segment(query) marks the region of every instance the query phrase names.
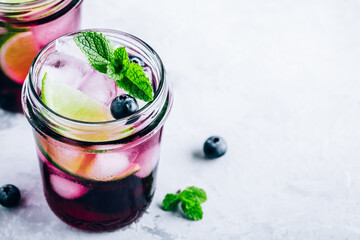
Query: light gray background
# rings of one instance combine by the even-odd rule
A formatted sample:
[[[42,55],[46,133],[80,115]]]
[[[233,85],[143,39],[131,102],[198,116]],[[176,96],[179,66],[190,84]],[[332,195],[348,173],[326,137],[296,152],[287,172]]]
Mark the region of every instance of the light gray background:
[[[70,228],[55,217],[46,205],[43,195],[31,129],[22,115],[14,115],[0,111],[0,184],[13,183],[21,188],[24,198],[23,206],[10,210],[0,207],[0,239],[60,239],[64,240],[81,239],[261,239],[360,239],[360,67],[360,0],[338,0],[276,1],[260,0],[232,1],[201,1],[187,0],[175,1],[85,0],[83,7],[83,28],[98,27],[111,28],[132,33],[150,44],[163,59],[175,93],[175,102],[164,132],[161,161],[156,195],[147,213],[138,221],[123,229],[110,233],[92,234]],[[165,194],[191,185],[202,187],[208,192],[208,201],[203,205],[204,219],[197,222],[185,220],[180,213],[163,212],[159,207]],[[198,157],[205,138],[218,133],[228,141],[229,149],[225,157],[208,162]]]

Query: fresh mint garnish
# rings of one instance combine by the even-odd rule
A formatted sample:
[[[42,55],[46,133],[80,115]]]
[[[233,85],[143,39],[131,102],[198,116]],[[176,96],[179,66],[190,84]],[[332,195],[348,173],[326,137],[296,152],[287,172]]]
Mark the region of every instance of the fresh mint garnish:
[[[125,47],[120,47],[115,50],[113,55],[112,64],[114,67],[117,73],[122,73],[127,71],[129,67],[130,63],[130,61],[127,53]]]
[[[204,203],[207,199],[206,192],[202,189],[193,186],[187,188],[183,191],[182,191],[177,194],[167,194],[164,199],[162,203],[163,209],[166,211],[170,211],[175,210],[181,201],[181,207],[183,211],[190,219],[195,220],[201,220],[203,216],[203,212],[202,210],[201,203]]]
[[[92,32],[82,32],[73,37],[76,44],[87,57],[90,64],[92,66],[98,71],[102,73],[107,74],[108,78],[115,80],[118,87],[122,88],[135,98],[148,102],[153,100],[153,90],[149,80],[143,71],[142,67],[135,63],[130,63],[129,57],[124,46],[116,49],[102,33]]]
[[[76,44],[86,56],[91,66],[92,66],[98,71],[102,73],[107,73],[107,66],[110,62],[113,54],[112,51],[112,47],[110,42],[103,34],[94,32],[83,32],[78,34],[73,38]]]
[[[148,79],[142,69],[142,67],[135,63],[130,63],[130,65],[129,69],[125,72],[125,76],[123,80],[118,81],[118,79],[116,82],[118,86],[126,91],[131,95],[136,98],[140,99],[147,102],[152,101],[153,98],[152,89]]]

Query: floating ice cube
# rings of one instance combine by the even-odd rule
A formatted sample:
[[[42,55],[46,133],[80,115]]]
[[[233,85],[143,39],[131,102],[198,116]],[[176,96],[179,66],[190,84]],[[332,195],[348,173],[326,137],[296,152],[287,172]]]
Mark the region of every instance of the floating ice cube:
[[[78,87],[78,91],[79,90],[85,94],[95,99],[101,103],[107,106],[109,106],[114,98],[117,96],[118,92],[118,88],[114,80],[107,78],[107,76],[106,75],[101,73],[94,69],[90,70],[85,77],[86,81],[82,81],[84,82]]]
[[[138,155],[134,163],[136,163],[140,165],[141,169],[137,172],[134,175],[141,178],[145,178],[145,177],[149,176],[156,166],[158,161],[159,156],[160,144],[157,144],[152,146],[141,151]]]
[[[138,153],[137,151],[133,151],[129,152],[113,152],[103,153],[97,154],[93,163],[91,167],[87,173],[88,177],[95,179],[102,180],[106,180],[114,178],[121,175],[121,173],[128,169],[136,157]]]
[[[64,83],[72,88],[77,89],[81,86],[86,79],[88,73],[92,71],[92,69],[90,65],[83,61],[72,57],[66,54],[58,52],[56,52],[47,56],[47,58],[40,72],[40,78],[42,78],[46,72],[53,78]],[[40,86],[42,81],[39,81]]]
[[[66,40],[62,44],[62,40],[57,40],[60,42],[56,45],[58,51],[65,51],[63,52],[55,52],[48,55],[43,67],[41,68],[40,77],[42,78],[46,71],[52,78],[64,83],[70,87],[79,90],[103,104],[108,106],[118,94],[119,87],[118,89],[114,80],[110,79],[104,74],[97,71],[88,63],[86,59],[78,58],[82,53],[76,45]],[[41,82],[39,82],[39,86],[41,89]]]
[[[78,59],[83,61],[86,62],[88,61],[86,56],[85,55],[75,43],[72,36],[70,36],[66,37],[60,38],[56,40],[55,47],[56,51],[63,53]]]
[[[82,168],[85,168],[87,164],[93,160],[93,155],[88,153],[85,153],[77,149],[62,147],[55,145],[53,145],[51,149],[48,150],[48,153],[53,160],[54,161],[63,168],[75,174],[81,174],[83,170]]]
[[[87,193],[89,189],[82,185],[64,178],[53,174],[51,175],[50,176],[50,182],[53,189],[57,194],[63,198],[68,199],[73,199],[78,198],[82,196]]]

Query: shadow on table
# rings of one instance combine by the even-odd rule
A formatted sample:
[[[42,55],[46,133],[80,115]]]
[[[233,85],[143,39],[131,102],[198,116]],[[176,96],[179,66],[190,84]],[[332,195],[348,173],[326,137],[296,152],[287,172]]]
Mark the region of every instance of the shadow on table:
[[[193,150],[192,155],[195,159],[202,160],[207,160],[207,159],[204,154],[202,150],[196,149],[197,150]]]

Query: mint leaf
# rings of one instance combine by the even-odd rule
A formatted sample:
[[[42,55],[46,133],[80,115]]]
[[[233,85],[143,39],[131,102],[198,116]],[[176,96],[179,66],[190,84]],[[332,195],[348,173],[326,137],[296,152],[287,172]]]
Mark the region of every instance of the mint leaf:
[[[76,44],[87,57],[90,64],[92,66],[98,71],[102,73],[107,73],[108,65],[112,58],[113,51],[113,47],[110,42],[102,33],[92,32],[82,32],[73,37]]]
[[[124,74],[122,73],[118,73],[117,70],[116,66],[112,64],[108,64],[110,65],[107,65],[107,77],[116,81],[120,81],[124,79]],[[119,85],[120,84],[116,84],[119,86],[118,87],[122,88]]]
[[[111,79],[116,80],[114,81],[119,81],[123,80],[124,76],[124,73],[128,70],[130,65],[130,61],[127,53],[125,48],[124,47],[120,47],[115,50],[110,64],[107,67],[107,76]]]
[[[206,193],[203,189],[192,186],[187,188],[179,194],[179,198],[180,197],[182,201],[196,201],[200,203],[200,204],[206,201],[207,199]]]
[[[123,79],[116,79],[116,84],[121,88],[128,92],[128,93],[134,97],[144,101],[148,102],[153,100],[153,94],[151,85],[148,79],[143,71],[142,67],[135,63],[130,63],[130,65],[128,69],[125,73]]]
[[[179,196],[176,194],[167,194],[164,199],[162,203],[163,209],[166,211],[170,211],[175,209],[179,203],[180,201]]]
[[[163,209],[166,211],[175,210],[181,200],[181,207],[183,211],[190,219],[195,220],[201,220],[203,216],[202,208],[200,204],[206,201],[207,199],[206,193],[203,189],[192,186],[193,187],[188,187],[182,192],[179,191],[178,194],[167,194],[164,199],[162,203]]]
[[[130,63],[130,61],[127,53],[125,47],[119,47],[121,48],[117,48],[114,52],[112,60],[112,64],[115,66],[117,74],[118,73],[119,73],[127,71],[129,67]]]
[[[181,207],[183,211],[190,219],[195,220],[201,220],[203,216],[203,212],[199,202],[182,202]]]
[[[135,98],[148,102],[153,100],[153,90],[149,80],[143,71],[142,67],[135,63],[130,63],[129,57],[126,51],[125,47],[120,47],[114,50],[114,47],[106,37],[102,33],[92,32],[82,32],[73,37],[76,44],[87,57],[90,64],[92,66],[98,71],[106,74],[108,78],[115,80],[118,87],[122,88]]]

